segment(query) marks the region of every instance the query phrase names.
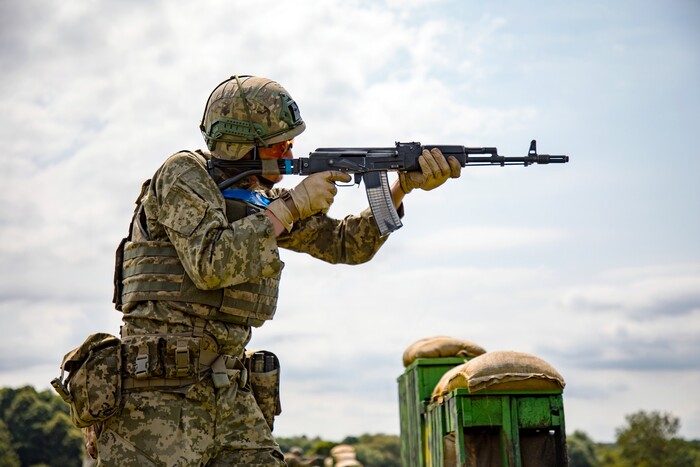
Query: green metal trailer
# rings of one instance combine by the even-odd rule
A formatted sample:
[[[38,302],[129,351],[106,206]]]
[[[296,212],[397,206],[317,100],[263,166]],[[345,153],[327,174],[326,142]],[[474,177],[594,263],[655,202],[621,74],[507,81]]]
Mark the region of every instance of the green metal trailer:
[[[432,390],[446,371],[465,362],[465,358],[433,358],[415,360],[398,379],[400,404],[402,464],[406,466],[527,467],[567,466],[567,462],[563,399],[563,391],[559,389],[537,390],[480,391],[471,393],[465,388],[454,389],[438,401],[430,402]]]
[[[465,362],[466,358],[449,357],[445,358],[419,358],[406,368],[404,372],[398,379],[400,408],[401,445],[402,465],[413,467],[424,467],[426,463],[426,451],[427,443],[424,414],[428,406],[433,389],[444,373],[453,367]]]

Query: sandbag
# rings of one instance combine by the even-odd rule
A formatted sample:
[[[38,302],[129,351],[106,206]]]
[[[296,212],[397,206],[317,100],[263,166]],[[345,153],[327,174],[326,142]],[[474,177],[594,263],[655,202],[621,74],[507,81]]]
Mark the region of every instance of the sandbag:
[[[465,367],[468,362],[454,367],[447,371],[441,378],[436,385],[431,396],[431,401],[435,401],[442,402],[442,397],[457,388],[468,388],[468,382]]]
[[[331,449],[330,453],[334,461],[334,466],[339,467],[361,467],[362,465],[357,461],[356,456],[356,452],[354,447],[349,445],[344,445],[340,444]]]
[[[444,395],[458,388],[466,388],[472,393],[488,389],[501,391],[516,390],[545,390],[562,389],[566,386],[564,379],[550,364],[538,357],[524,352],[508,351],[495,351],[480,355],[461,365],[456,366],[444,374],[434,389],[431,400],[440,402]]]
[[[518,389],[523,390],[531,389],[535,390],[560,389],[565,388],[565,381],[555,368],[542,359],[528,353],[512,351],[497,351],[482,355],[480,359],[475,359],[469,362],[467,375],[470,393],[485,389],[496,390]]]
[[[484,354],[486,350],[474,342],[447,336],[435,336],[417,340],[405,349],[403,356],[403,361],[404,367],[407,367],[417,359],[422,358],[459,357],[469,358]]]

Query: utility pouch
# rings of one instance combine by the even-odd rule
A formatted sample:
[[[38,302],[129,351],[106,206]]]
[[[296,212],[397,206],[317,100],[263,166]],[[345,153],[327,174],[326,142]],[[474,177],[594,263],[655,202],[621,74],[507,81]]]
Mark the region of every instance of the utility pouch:
[[[164,376],[163,361],[162,355],[165,344],[165,339],[159,336],[147,335],[134,335],[123,338],[123,356],[125,375],[138,380]]]
[[[121,369],[121,348],[120,341],[117,337],[104,333],[97,333],[89,336],[83,344],[69,352],[64,358],[61,365],[61,376],[50,382],[58,394],[69,404],[72,422],[79,428],[84,428],[105,420],[113,415],[120,409],[122,380]],[[63,377],[65,372],[69,373],[64,381]]]
[[[276,355],[269,351],[263,350],[261,351],[248,351],[246,354],[246,364],[249,376],[248,379],[255,399],[262,412],[267,423],[271,431],[273,430],[274,418],[281,413],[280,387],[280,364]]]
[[[163,363],[165,378],[179,378],[192,377],[197,376],[200,370],[199,362],[201,338],[189,337],[171,337],[166,340],[165,347],[163,353]]]

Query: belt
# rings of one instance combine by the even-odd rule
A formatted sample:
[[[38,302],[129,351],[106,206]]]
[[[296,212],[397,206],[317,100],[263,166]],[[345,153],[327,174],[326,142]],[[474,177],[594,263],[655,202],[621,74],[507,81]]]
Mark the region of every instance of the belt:
[[[124,389],[151,388],[170,388],[187,386],[200,381],[210,374],[214,385],[217,389],[230,386],[234,381],[243,387],[247,382],[247,369],[240,359],[231,355],[221,354],[204,348],[211,349],[212,345],[204,346],[202,339],[211,340],[207,337],[197,337],[170,335],[151,335],[134,336],[134,341],[126,337],[123,345],[123,354],[126,362],[124,366],[123,385]]]

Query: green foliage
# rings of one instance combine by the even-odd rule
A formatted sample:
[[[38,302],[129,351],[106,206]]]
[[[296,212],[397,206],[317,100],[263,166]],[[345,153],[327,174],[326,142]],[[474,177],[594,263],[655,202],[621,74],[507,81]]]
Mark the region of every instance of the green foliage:
[[[298,447],[308,456],[328,456],[330,453],[330,449],[338,444],[329,441],[325,441],[317,437],[312,439],[310,439],[305,436],[298,436],[300,437],[279,438],[275,438],[284,454],[287,453],[294,447]]]
[[[597,456],[595,442],[585,433],[581,431],[576,431],[571,435],[567,436],[567,449],[569,461],[569,467],[598,467],[600,463]]]
[[[355,445],[359,443],[359,438],[355,436],[347,436],[346,438],[342,440],[340,444]]]
[[[12,437],[4,421],[0,420],[0,466],[5,467],[20,467],[20,461],[18,456],[12,445]]]
[[[305,436],[299,436],[297,437],[292,437],[284,438],[282,437],[276,438],[276,440],[280,446],[281,450],[285,453],[289,452],[292,447],[297,447],[301,448],[303,452],[308,452],[310,449],[313,441]]]
[[[598,459],[600,459],[601,465],[603,467],[620,467],[625,465],[622,459],[621,451],[616,444],[598,444],[596,450]]]
[[[48,391],[38,392],[32,387],[27,386],[16,389],[6,388],[0,389],[0,419],[6,426],[10,436],[10,446],[18,457],[21,465],[35,466],[39,465],[54,466],[81,466],[83,454],[83,442],[81,432],[70,422],[68,407],[58,396]]]
[[[360,436],[356,445],[357,458],[364,466],[381,467],[401,467],[400,444],[400,440],[399,436],[381,434],[373,435],[365,434]]]
[[[294,446],[301,448],[306,457],[328,457],[332,448],[339,444],[348,444],[354,446],[357,454],[357,459],[366,467],[401,467],[400,452],[400,441],[399,436],[379,434],[373,435],[365,434],[359,437],[349,436],[339,443],[321,440],[320,438],[309,439],[305,436],[286,438],[276,438],[283,452],[288,452]]]
[[[313,443],[311,448],[309,451],[309,456],[319,456],[326,457],[330,455],[330,450],[338,444],[328,441],[317,440]]]
[[[625,465],[644,467],[669,466],[678,467],[694,467],[694,453],[690,444],[676,436],[680,426],[680,420],[668,413],[650,412],[640,411],[626,416],[627,426],[617,429],[617,444],[621,451],[621,456]]]

